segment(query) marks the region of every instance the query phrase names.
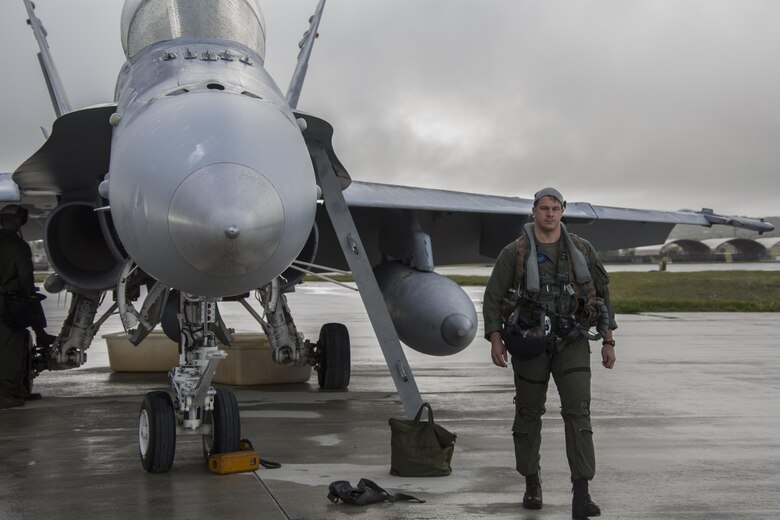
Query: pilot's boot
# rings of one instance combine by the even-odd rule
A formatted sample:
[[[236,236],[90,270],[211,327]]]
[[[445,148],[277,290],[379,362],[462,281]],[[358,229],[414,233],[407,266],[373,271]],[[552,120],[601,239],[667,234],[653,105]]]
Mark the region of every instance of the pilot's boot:
[[[523,499],[523,507],[527,509],[542,509],[542,492],[540,474],[535,474],[526,476],[526,490]]]
[[[579,479],[573,481],[572,517],[576,519],[587,519],[588,517],[601,516],[600,508],[592,501],[588,491],[588,479]]]

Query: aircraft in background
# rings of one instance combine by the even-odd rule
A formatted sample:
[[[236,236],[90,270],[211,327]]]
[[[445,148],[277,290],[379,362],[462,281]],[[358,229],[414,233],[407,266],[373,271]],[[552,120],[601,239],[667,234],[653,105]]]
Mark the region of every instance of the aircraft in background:
[[[54,273],[44,284],[51,293],[66,290],[74,296],[66,319],[52,348],[36,351],[36,372],[81,366],[96,331],[109,316],[117,312],[136,345],[158,324],[180,347],[180,364],[171,371],[172,392],[151,392],[144,397],[139,418],[140,457],[146,471],[165,472],[172,466],[177,432],[203,435],[205,454],[238,450],[240,435],[238,407],[232,392],[210,386],[218,363],[225,356],[216,339],[229,344],[230,332],[218,313],[218,301],[237,300],[254,316],[267,335],[277,364],[315,366],[322,389],[347,388],[350,376],[349,333],[342,323],[323,324],[317,342],[301,338],[285,297],[306,274],[349,270],[355,279],[407,415],[412,417],[423,402],[400,343],[426,354],[442,356],[458,353],[473,341],[477,328],[476,310],[466,293],[450,280],[433,272],[435,258],[437,265],[490,262],[530,219],[532,200],[353,181],[333,151],[331,124],[296,108],[326,0],[320,0],[303,39],[295,73],[285,96],[264,68],[265,26],[258,0],[125,0],[120,36],[127,59],[118,77],[114,103],[72,110],[46,44],[46,34],[30,0],[23,0],[40,50],[39,59],[57,117],[46,143],[13,173],[0,175],[0,201],[19,202],[31,211],[26,238],[42,237]],[[584,202],[568,204],[565,219],[569,228],[587,236],[599,250],[661,243],[676,224],[727,225],[769,232],[772,226],[759,220],[700,212],[670,212],[596,206]],[[254,291],[265,313],[261,317],[245,299]],[[99,317],[99,304],[110,291],[115,303]]]

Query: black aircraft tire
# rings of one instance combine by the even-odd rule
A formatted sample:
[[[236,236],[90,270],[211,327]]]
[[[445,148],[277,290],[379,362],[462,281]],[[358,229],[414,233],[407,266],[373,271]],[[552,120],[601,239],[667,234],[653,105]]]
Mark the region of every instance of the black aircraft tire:
[[[181,293],[171,288],[163,298],[164,303],[161,314],[160,324],[163,331],[168,338],[176,343],[180,343],[181,337],[181,333],[178,315],[180,310],[180,305]]]
[[[154,391],[146,394],[142,403],[139,415],[139,453],[144,469],[151,473],[163,473],[169,471],[173,462],[176,444],[176,415],[170,395],[163,391]]]
[[[212,424],[212,434],[203,436],[203,447],[204,457],[208,462],[208,458],[211,454],[238,451],[241,437],[240,426],[240,418],[237,401],[232,391],[220,388],[216,392],[214,403],[214,410],[204,412],[204,424]]]
[[[327,390],[344,389],[348,387],[350,379],[351,367],[350,338],[346,326],[340,323],[327,323],[322,326],[317,344],[318,356],[318,382],[320,387]]]

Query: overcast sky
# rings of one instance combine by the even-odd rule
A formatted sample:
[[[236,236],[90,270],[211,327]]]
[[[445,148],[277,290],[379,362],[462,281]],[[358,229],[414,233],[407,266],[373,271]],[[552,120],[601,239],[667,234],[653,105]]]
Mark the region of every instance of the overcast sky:
[[[328,0],[299,108],[328,120],[335,126],[335,150],[354,179],[526,197],[544,185],[556,185],[568,200],[648,209],[713,208],[719,212],[756,216],[780,215],[780,1],[766,0]],[[48,31],[51,50],[74,108],[112,101],[116,76],[124,60],[118,31],[122,0],[37,0],[37,12]],[[54,115],[35,57],[36,47],[21,0],[4,0],[0,3],[1,103],[0,171],[12,171],[44,142],[40,127],[50,128]],[[268,35],[266,66],[284,92],[287,88],[301,37],[317,0],[262,0]]]

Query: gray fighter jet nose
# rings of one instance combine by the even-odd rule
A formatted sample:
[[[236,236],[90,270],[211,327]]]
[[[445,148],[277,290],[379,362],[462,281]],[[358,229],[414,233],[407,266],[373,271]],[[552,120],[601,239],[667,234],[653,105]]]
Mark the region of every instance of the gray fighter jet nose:
[[[470,318],[463,314],[458,313],[447,316],[443,322],[441,331],[443,339],[450,345],[457,348],[464,348],[470,344],[474,336],[473,330],[475,329],[475,325]]]
[[[313,227],[316,210],[316,184],[311,157],[299,127],[284,106],[248,96],[206,89],[184,95],[166,96],[140,106],[134,116],[124,117],[114,129],[111,160],[109,197],[113,222],[124,249],[140,268],[163,284],[194,295],[216,297],[241,294],[264,285],[284,271],[301,251]]]
[[[233,276],[245,274],[261,267],[276,250],[282,236],[285,215],[280,197],[272,184],[260,173],[244,165],[233,163],[214,163],[196,170],[181,183],[173,195],[168,214],[168,226],[174,245],[183,259],[196,269],[206,274],[218,276]]]

